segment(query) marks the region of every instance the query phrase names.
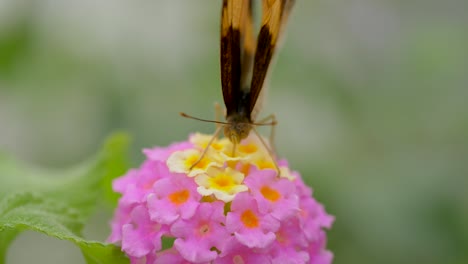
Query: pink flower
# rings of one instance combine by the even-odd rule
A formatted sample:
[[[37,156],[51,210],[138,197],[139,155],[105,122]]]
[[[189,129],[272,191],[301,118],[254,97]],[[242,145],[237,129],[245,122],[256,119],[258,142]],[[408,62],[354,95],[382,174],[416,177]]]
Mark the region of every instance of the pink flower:
[[[322,228],[330,228],[334,220],[334,217],[327,214],[324,209],[323,205],[319,204],[316,200],[311,197],[303,196],[300,201],[300,207],[301,211],[299,219],[299,225],[306,237],[311,243],[317,240],[319,235]]]
[[[310,259],[310,254],[307,253],[309,244],[307,240],[298,223],[299,219],[293,218],[288,221],[283,222],[280,228],[276,233],[276,239],[271,247],[272,263],[308,263]]]
[[[258,207],[257,203],[252,196],[247,193],[239,193],[233,201],[231,207],[231,211],[227,214],[226,227],[229,231],[233,233],[240,243],[250,248],[265,248],[271,244],[275,239],[276,237],[274,233],[278,230],[280,223],[270,215],[260,213]]]
[[[225,229],[224,203],[220,202],[213,202],[211,203],[204,203],[200,205],[194,217],[188,220],[181,219],[173,224],[170,231],[174,236],[179,237],[174,241],[174,246],[185,259],[195,263],[206,262],[214,260],[218,255],[214,248],[219,249],[223,248],[226,241],[232,235]]]
[[[272,170],[260,170],[251,169],[251,173],[245,180],[246,185],[248,186],[253,196],[258,203],[259,211],[264,214],[268,213],[275,218],[281,221],[299,212],[299,200],[294,183],[286,179],[277,177],[276,171]]]
[[[145,201],[147,197],[152,191],[154,183],[168,173],[167,166],[162,162],[158,162],[147,160],[142,165],[139,169],[133,169],[128,172],[124,177],[116,179],[113,183],[113,188],[117,191],[123,193],[123,195],[119,202],[129,205],[140,203]]]
[[[194,181],[181,174],[170,174],[168,178],[161,179],[154,184],[154,193],[150,194],[147,200],[149,212],[152,220],[158,222],[165,224],[170,224],[179,218],[187,219],[193,216],[199,204],[199,201],[201,197],[196,190],[197,186]]]
[[[138,258],[146,256],[155,250],[157,251],[161,249],[161,237],[168,231],[167,228],[158,223],[152,222],[149,217],[147,209],[143,206],[139,206],[134,208],[131,214],[132,222],[122,226],[122,250],[130,255]]]
[[[334,217],[327,214],[323,206],[313,198],[311,189],[302,182],[300,174],[290,169],[286,160],[273,160],[258,139],[250,137],[238,144],[235,157],[232,143],[225,138],[214,141],[210,147],[211,135],[193,134],[188,141],[173,144],[166,148],[145,149],[146,159],[139,168],[129,170],[126,174],[113,182],[113,189],[122,195],[119,201],[111,225],[111,233],[107,241],[121,245],[122,250],[127,254],[132,264],[193,263],[211,264],[236,263],[301,263],[330,264],[333,257],[332,253],[326,249],[326,234],[323,230],[331,227]],[[209,150],[197,165],[196,163],[207,146]],[[163,247],[162,238],[174,242]],[[274,168],[279,168],[279,174]]]
[[[163,251],[158,254],[154,264],[169,264],[167,263],[174,264],[188,264],[192,263],[184,259],[178,251],[174,249],[169,249]]]
[[[133,208],[134,207],[130,206],[124,204],[120,201],[119,200],[118,206],[114,214],[114,218],[111,223],[111,234],[108,238],[107,241],[110,243],[116,243],[122,240],[122,230],[123,226],[131,221],[131,212]]]
[[[333,258],[333,254],[329,251],[325,249],[326,243],[326,235],[324,231],[320,230],[318,235],[318,239],[313,243],[312,242],[309,246],[309,253],[312,257],[311,258],[311,264],[328,264],[332,262]]]
[[[162,148],[158,147],[151,149],[144,149],[143,152],[147,157],[149,160],[158,161],[163,161],[165,162],[172,153],[176,151],[184,150],[189,149],[193,147],[193,144],[190,142],[176,142],[165,148]]]
[[[243,263],[271,263],[269,255],[264,253],[255,251],[242,244],[236,239],[236,238],[232,237],[225,243],[225,247],[222,248],[221,253],[218,258],[214,261],[214,264],[222,264]]]
[[[142,257],[137,257],[129,256],[130,262],[130,263],[135,264],[143,264],[154,263],[156,259],[156,254],[152,252],[147,255]]]
[[[310,255],[305,251],[298,251],[292,248],[286,248],[281,251],[277,251],[281,253],[272,259],[272,264],[291,264],[306,263],[310,263]]]

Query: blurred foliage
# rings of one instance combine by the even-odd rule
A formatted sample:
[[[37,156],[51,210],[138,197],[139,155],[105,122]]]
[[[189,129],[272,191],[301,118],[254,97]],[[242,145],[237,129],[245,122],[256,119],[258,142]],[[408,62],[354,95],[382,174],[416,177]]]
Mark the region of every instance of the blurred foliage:
[[[31,168],[5,155],[0,156],[0,175],[2,175],[2,186],[0,190],[0,242],[0,263],[5,263],[10,244],[20,232],[27,230],[33,230],[58,239],[71,241],[81,250],[84,258],[88,264],[113,263],[129,263],[128,258],[123,254],[118,246],[97,241],[87,240],[82,237],[82,230],[102,196],[104,188],[108,193],[112,187],[109,183],[102,189],[103,182],[108,182],[125,172],[117,168],[122,167],[122,161],[128,145],[128,138],[124,135],[115,135],[110,138],[102,151],[87,162],[72,169],[56,171],[47,171],[36,168]]]
[[[298,1],[289,25],[286,40],[269,83],[270,89],[264,114],[275,112],[279,121],[277,128],[277,148],[315,189],[315,195],[337,219],[333,229],[329,233],[329,247],[335,254],[335,263],[468,263],[468,143],[468,59],[467,2],[462,0],[435,1],[431,0],[398,1],[382,0]],[[89,156],[106,135],[117,129],[128,130],[136,138],[132,150],[135,167],[142,159],[141,148],[183,140],[193,131],[213,132],[211,125],[179,118],[180,111],[207,118],[213,116],[213,101],[222,102],[219,75],[219,5],[196,1],[49,1],[5,0],[0,2],[0,147],[21,158],[41,165],[62,167]],[[72,258],[68,263],[83,263],[72,249],[53,250],[63,245],[27,233],[15,242],[10,255],[11,263],[23,263],[29,260],[23,253],[24,248],[33,248],[29,258],[43,263],[54,263],[51,252]],[[103,208],[85,230],[85,235],[103,241],[107,235],[110,212]]]

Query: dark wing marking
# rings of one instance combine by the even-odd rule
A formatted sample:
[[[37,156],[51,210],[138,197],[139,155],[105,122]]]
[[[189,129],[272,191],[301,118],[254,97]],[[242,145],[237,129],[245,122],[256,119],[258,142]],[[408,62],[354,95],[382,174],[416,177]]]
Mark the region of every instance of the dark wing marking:
[[[250,83],[252,76],[252,69],[256,46],[256,37],[254,34],[254,20],[253,13],[254,5],[253,0],[245,0],[242,16],[241,32],[243,40],[242,51],[242,60],[241,64],[242,69],[241,76],[241,87],[247,94],[250,89]]]
[[[258,37],[257,47],[255,53],[254,62],[251,85],[250,86],[250,100],[249,111],[252,112],[264,83],[272,57],[278,42],[278,39],[286,23],[295,0],[262,0],[262,15],[261,28]]]
[[[241,39],[240,29],[241,25],[242,12],[244,1],[234,0],[224,0],[223,2],[221,20],[221,45],[220,49],[221,77],[223,96],[227,111],[227,115],[236,111],[237,105],[242,95],[241,90]]]

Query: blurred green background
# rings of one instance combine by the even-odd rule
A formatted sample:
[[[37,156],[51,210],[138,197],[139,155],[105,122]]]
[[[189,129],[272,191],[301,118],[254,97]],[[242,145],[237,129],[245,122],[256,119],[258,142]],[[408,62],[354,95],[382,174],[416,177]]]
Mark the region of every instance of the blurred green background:
[[[288,158],[293,168],[299,170],[313,188],[316,196],[337,219],[329,233],[329,247],[335,254],[335,263],[451,263],[468,263],[468,18],[468,2],[464,0],[419,0],[407,1],[385,0],[299,0],[291,17],[286,40],[269,83],[270,87],[264,115],[275,113],[279,121],[276,143],[281,156]],[[41,166],[64,167],[77,163],[96,151],[107,135],[116,130],[126,130],[133,135],[132,165],[137,166],[143,159],[141,148],[185,140],[192,131],[213,132],[213,125],[180,118],[178,112],[183,111],[196,116],[210,118],[214,116],[213,102],[222,102],[219,72],[219,29],[220,1],[144,1],[0,0],[0,148],[20,158]],[[55,240],[33,232],[26,232],[15,241],[10,251],[7,263],[85,263],[80,253],[71,243]],[[88,238],[102,240],[106,239],[111,211],[102,207],[84,231]]]

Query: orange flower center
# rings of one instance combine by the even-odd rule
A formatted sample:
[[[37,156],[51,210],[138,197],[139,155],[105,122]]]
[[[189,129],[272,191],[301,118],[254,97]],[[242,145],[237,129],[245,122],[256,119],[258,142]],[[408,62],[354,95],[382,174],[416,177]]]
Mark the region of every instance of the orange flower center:
[[[180,205],[186,202],[188,199],[190,195],[189,191],[185,189],[186,190],[180,190],[182,191],[175,192],[169,195],[169,200],[173,203],[177,205]]]
[[[259,220],[255,214],[250,210],[247,210],[242,213],[241,218],[242,223],[248,228],[255,228],[259,226]]]
[[[263,186],[260,191],[265,198],[265,199],[269,200],[273,202],[277,201],[281,196],[279,192],[267,186]]]
[[[244,175],[248,176],[249,174],[251,164],[247,163],[245,164],[241,164],[240,169],[240,170]]]

